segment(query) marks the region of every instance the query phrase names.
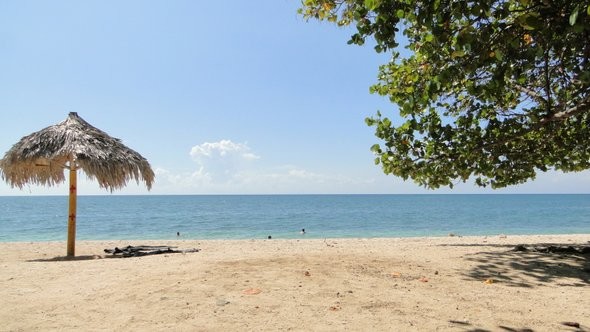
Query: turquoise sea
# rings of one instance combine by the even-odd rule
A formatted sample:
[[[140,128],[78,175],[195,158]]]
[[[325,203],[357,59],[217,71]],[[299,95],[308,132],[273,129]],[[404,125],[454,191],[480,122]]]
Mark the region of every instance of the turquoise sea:
[[[590,233],[590,195],[501,195],[262,195],[126,196],[118,195],[78,197],[77,240],[109,240],[176,239],[179,231],[182,239],[261,239],[270,235],[274,238],[404,237],[425,236],[445,236],[451,233],[460,235],[536,234]],[[67,196],[16,196],[12,197],[0,197],[0,242],[27,241],[66,241],[68,200]],[[303,227],[306,231],[305,236],[299,233]]]

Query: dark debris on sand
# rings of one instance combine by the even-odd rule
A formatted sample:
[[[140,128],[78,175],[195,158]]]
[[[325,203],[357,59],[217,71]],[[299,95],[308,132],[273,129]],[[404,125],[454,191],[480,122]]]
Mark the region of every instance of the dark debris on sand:
[[[122,257],[137,257],[141,256],[161,254],[176,253],[182,253],[199,252],[201,249],[192,249],[176,250],[177,247],[165,246],[126,246],[128,247],[120,248],[116,247],[113,249],[104,249],[104,252],[110,254],[115,255],[119,255]]]

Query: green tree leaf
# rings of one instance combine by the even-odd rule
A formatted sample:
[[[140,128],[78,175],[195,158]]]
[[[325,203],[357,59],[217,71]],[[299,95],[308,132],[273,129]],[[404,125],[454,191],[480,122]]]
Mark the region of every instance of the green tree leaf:
[[[570,25],[573,26],[574,26],[577,20],[579,11],[579,5],[577,5],[574,9],[570,15],[569,20]]]
[[[370,10],[375,10],[380,4],[381,0],[364,0],[364,5]]]

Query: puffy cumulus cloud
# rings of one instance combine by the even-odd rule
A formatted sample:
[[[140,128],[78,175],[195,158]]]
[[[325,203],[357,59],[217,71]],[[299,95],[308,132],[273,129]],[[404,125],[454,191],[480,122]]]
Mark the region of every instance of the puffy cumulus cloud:
[[[246,143],[236,143],[229,140],[222,140],[218,142],[206,142],[191,148],[190,154],[195,160],[200,161],[208,159],[222,158],[224,159],[235,158],[247,160],[253,160],[261,158],[250,151],[250,149]]]
[[[237,174],[250,168],[250,163],[261,158],[250,150],[249,146],[245,143],[236,143],[230,140],[221,140],[217,142],[207,142],[194,146],[190,149],[189,154],[196,165],[190,170],[179,171],[160,168],[155,169],[156,178],[154,186],[154,192],[161,193],[176,193],[180,194],[201,193],[232,193],[240,181],[236,180]]]
[[[236,176],[241,172],[249,169],[253,167],[254,162],[261,158],[257,154],[253,153],[247,143],[237,143],[230,140],[221,140],[217,142],[206,142],[192,147],[189,154],[198,165],[198,169],[190,175],[190,182],[202,186],[219,186],[221,185],[230,186],[236,183]]]

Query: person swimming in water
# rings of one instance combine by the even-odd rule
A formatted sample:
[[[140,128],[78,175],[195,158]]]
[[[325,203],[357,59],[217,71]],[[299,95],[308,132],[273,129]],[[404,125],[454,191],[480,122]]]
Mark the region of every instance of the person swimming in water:
[[[303,227],[300,232],[301,235],[305,235],[306,233],[305,229]]]

